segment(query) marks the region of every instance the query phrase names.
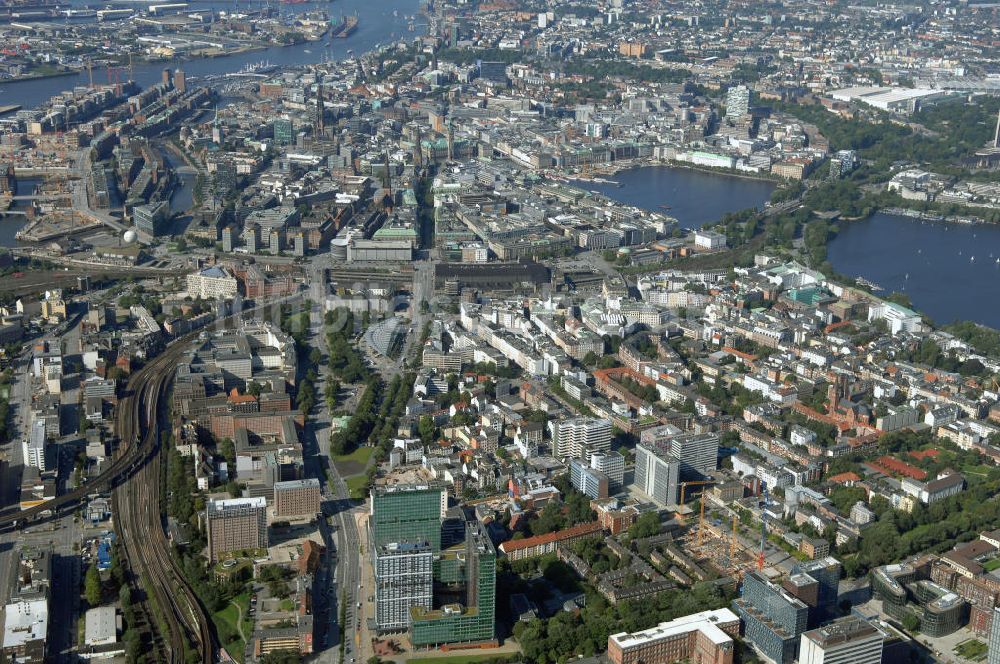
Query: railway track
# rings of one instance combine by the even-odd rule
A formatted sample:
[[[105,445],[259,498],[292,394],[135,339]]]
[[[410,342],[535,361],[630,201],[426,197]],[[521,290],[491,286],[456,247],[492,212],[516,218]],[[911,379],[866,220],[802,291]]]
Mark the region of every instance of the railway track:
[[[113,491],[113,510],[126,559],[134,581],[141,581],[158,609],[160,636],[160,660],[173,664],[188,662],[188,653],[196,652],[201,663],[210,664],[215,660],[216,646],[209,619],[194,592],[173,560],[163,526],[160,507],[161,459],[159,415],[160,404],[178,362],[189,347],[189,343],[178,343],[143,367],[129,382],[129,392],[118,405],[116,413],[116,428],[122,441],[132,441],[130,447],[146,451],[145,460]]]

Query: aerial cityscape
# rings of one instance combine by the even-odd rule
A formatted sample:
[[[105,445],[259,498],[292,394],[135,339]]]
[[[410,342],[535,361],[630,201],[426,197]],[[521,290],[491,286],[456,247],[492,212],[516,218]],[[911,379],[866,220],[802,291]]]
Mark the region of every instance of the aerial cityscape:
[[[1000,664],[1000,2],[966,0],[763,0],[0,0],[0,663],[341,664]]]

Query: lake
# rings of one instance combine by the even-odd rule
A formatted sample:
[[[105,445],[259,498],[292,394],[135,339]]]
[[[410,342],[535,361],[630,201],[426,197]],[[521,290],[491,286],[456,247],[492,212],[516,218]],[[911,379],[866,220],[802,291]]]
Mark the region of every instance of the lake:
[[[841,223],[839,235],[828,246],[828,258],[835,270],[849,276],[862,276],[884,288],[883,295],[896,290],[907,294],[917,310],[929,316],[939,325],[958,320],[971,320],[1000,330],[1000,233],[1000,225],[985,224],[973,225],[923,221],[901,216],[877,213],[864,221]]]
[[[775,182],[714,173],[687,168],[659,165],[641,167],[622,171],[609,178],[616,184],[575,180],[574,185],[584,189],[596,191],[623,203],[676,217],[682,227],[693,228],[717,221],[726,213],[753,207],[762,208],[776,186]]]

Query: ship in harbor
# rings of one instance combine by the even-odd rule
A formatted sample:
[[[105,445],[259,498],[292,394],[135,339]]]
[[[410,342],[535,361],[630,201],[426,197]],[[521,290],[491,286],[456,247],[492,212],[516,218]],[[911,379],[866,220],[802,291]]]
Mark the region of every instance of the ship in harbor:
[[[358,26],[358,18],[355,14],[351,16],[342,16],[338,22],[335,18],[331,23],[329,34],[330,38],[346,38],[355,32]]]

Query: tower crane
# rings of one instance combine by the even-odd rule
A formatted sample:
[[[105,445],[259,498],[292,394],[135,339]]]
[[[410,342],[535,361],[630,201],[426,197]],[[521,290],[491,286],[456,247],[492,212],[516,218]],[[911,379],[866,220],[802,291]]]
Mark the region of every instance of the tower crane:
[[[766,535],[766,510],[769,500],[769,496],[765,482],[761,482],[761,488],[764,499],[761,511],[761,536],[760,549],[757,561],[757,567],[758,571],[763,570],[765,559]]]

